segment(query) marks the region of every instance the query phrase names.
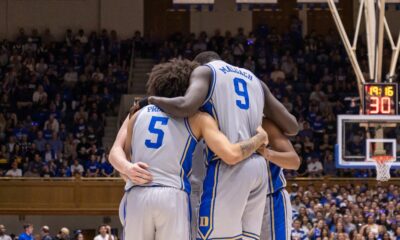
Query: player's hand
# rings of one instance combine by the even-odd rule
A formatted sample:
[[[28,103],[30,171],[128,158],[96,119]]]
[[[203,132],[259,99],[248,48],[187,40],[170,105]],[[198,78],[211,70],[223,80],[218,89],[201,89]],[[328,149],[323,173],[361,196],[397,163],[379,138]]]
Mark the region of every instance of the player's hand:
[[[260,126],[257,128],[257,133],[262,134],[264,137],[265,135],[265,140],[263,146],[264,144],[264,147],[268,145],[269,144],[268,135],[266,131]]]
[[[145,163],[141,162],[136,162],[138,163],[132,163],[128,169],[126,170],[124,174],[135,184],[137,185],[141,185],[146,184],[152,181],[153,179],[151,174],[148,170],[149,166]]]
[[[140,107],[139,103],[134,103],[130,109],[129,114],[129,118],[131,118],[139,109],[140,111]]]
[[[150,104],[154,104],[154,96],[149,96],[148,99],[148,103]]]
[[[121,173],[120,172],[120,177],[126,182],[130,181],[129,180],[129,179],[125,174]]]
[[[264,156],[265,151],[266,149],[265,145],[260,146],[257,150],[256,149],[257,153],[258,153],[263,156]]]

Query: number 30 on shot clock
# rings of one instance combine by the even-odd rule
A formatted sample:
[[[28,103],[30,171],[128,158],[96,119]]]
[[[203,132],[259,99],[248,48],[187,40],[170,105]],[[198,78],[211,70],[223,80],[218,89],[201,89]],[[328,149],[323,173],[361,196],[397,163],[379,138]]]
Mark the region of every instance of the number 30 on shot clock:
[[[398,88],[397,83],[369,83],[364,85],[364,114],[371,115],[398,115]]]

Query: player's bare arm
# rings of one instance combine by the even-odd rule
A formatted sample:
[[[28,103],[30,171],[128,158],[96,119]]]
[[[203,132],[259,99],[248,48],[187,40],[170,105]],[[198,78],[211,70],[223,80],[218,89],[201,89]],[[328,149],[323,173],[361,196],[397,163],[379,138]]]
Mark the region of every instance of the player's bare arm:
[[[236,143],[231,143],[225,135],[220,131],[216,122],[211,116],[206,113],[200,112],[188,120],[194,132],[195,136],[199,138],[203,138],[212,151],[224,161],[227,165],[234,165],[244,160],[253,154],[267,139],[267,135],[265,131],[261,128],[259,128],[259,132],[254,136],[247,140]]]
[[[173,98],[169,98],[152,96],[148,98],[149,103],[156,105],[160,108],[165,112],[175,117],[189,117],[194,115],[203,104],[207,96],[211,80],[212,75],[211,68],[204,66],[199,66],[192,71],[190,78],[190,84],[184,96],[180,97]]]
[[[298,135],[297,134],[299,130],[299,126],[297,121],[295,117],[285,108],[281,102],[276,99],[270,91],[268,87],[264,82],[260,81],[263,89],[265,99],[264,108],[264,113],[265,117],[271,120],[287,135],[290,136]]]
[[[129,123],[134,121],[136,118],[135,114],[130,120],[129,117],[126,118],[119,131],[110,152],[109,156],[109,160],[113,167],[119,171],[121,175],[125,180],[130,179],[133,183],[138,184],[144,184],[150,182],[152,179],[151,173],[147,171],[148,165],[144,163],[131,163],[129,159],[129,155],[126,154],[130,152],[128,149],[125,149],[126,140],[128,139],[128,127]]]
[[[290,141],[272,121],[267,119],[264,119],[262,124],[265,131],[267,131],[269,138],[269,143],[272,148],[267,148],[263,146],[257,151],[268,160],[285,169],[296,170],[300,167],[300,159],[293,147]]]

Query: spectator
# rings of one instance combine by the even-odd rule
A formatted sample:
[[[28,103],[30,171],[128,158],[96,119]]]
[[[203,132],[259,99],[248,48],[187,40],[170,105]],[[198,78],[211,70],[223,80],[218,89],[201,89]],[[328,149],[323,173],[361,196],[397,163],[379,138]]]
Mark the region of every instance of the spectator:
[[[37,136],[35,140],[34,139],[34,143],[36,147],[39,152],[43,152],[45,149],[46,141],[43,137],[43,133],[42,131],[38,131],[37,134]]]
[[[49,117],[49,118],[45,123],[44,128],[47,129],[51,130],[53,132],[58,133],[59,129],[59,123],[58,121],[52,113]]]
[[[63,228],[62,227],[57,235],[56,234],[55,240],[69,240],[70,238],[69,233],[70,235],[70,232],[68,228],[64,227]]]
[[[48,141],[48,145],[49,144],[52,151],[57,154],[61,153],[63,149],[63,144],[61,140],[59,139],[58,134],[57,132],[54,132],[53,131],[51,140]]]
[[[33,233],[33,231],[34,229],[32,224],[25,224],[23,227],[24,231],[23,233],[19,235],[18,240],[34,240]]]
[[[86,173],[87,177],[95,177],[99,176],[100,171],[100,167],[97,158],[97,156],[93,154],[91,156],[90,154],[90,159],[88,163],[87,162]]]
[[[41,154],[35,154],[34,159],[34,161],[29,163],[28,167],[28,171],[25,172],[24,177],[40,177],[41,172],[43,167],[43,161],[40,155]]]
[[[59,177],[70,177],[72,176],[71,171],[68,165],[68,163],[69,162],[65,161],[61,163],[61,165],[58,170],[57,175]]]
[[[95,236],[94,240],[114,240],[114,237],[111,235],[110,237],[110,233],[108,233],[107,225],[101,225],[99,228],[99,234],[96,236]]]
[[[107,233],[109,236],[109,240],[114,240],[117,238],[112,234],[112,230],[110,225],[106,225]]]
[[[0,224],[0,240],[12,240],[10,236],[6,234],[6,230],[5,226]]]
[[[307,233],[307,232],[303,230],[305,229],[301,229],[301,220],[299,219],[295,219],[293,222],[293,227],[291,231],[291,239],[294,240],[308,240]]]
[[[73,165],[71,165],[71,168],[70,166],[72,176],[74,176],[78,175],[82,176],[84,172],[84,169],[82,165],[80,164],[78,159],[74,159]]]
[[[324,227],[324,222],[323,220],[319,220],[311,230],[310,229],[309,236],[310,240],[315,240],[320,239],[322,238],[322,234]]]
[[[343,216],[343,219],[344,229],[347,234],[349,234],[354,231],[356,230],[356,226],[353,222],[352,219],[353,221],[352,215],[347,215],[347,214]]]
[[[275,83],[279,81],[280,80],[284,80],[285,78],[285,74],[280,68],[275,65],[274,68],[274,69],[271,73],[271,77],[270,75],[271,80]]]
[[[67,85],[67,86],[71,87],[75,85],[77,83],[78,79],[78,73],[71,67],[69,67],[68,69],[68,73],[67,71],[64,76],[64,80]]]
[[[58,157],[57,158],[57,153],[53,150],[52,149],[50,144],[46,144],[45,147],[45,151],[43,153],[43,158],[46,163],[48,163],[48,162],[56,160]]]
[[[75,237],[75,240],[84,240],[84,237],[82,233],[77,233]]]
[[[105,160],[101,165],[101,176],[106,177],[112,177],[114,174],[114,169],[110,163],[109,161]]]
[[[22,170],[18,168],[18,163],[15,161],[11,164],[12,168],[6,172],[5,176],[8,177],[22,177]]]
[[[75,40],[79,41],[81,44],[85,44],[89,41],[88,40],[85,34],[83,29],[80,29],[77,36],[76,35]]]
[[[32,100],[35,105],[40,106],[42,107],[46,105],[48,96],[47,94],[44,90],[42,85],[39,85],[39,86],[35,92],[33,94]]]
[[[318,159],[317,157],[312,157],[309,163],[308,164],[308,172],[309,176],[314,177],[321,177],[323,172],[323,168],[321,163]]]
[[[41,236],[42,236],[41,240],[52,240],[52,237],[50,235],[50,228],[47,226],[43,226],[41,230]]]

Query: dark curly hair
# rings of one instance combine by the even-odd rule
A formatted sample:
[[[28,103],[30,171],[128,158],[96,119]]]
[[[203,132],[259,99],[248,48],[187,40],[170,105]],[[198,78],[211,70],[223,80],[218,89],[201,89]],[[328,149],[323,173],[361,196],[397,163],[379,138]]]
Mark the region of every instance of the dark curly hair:
[[[184,95],[189,85],[189,80],[191,72],[198,66],[198,63],[192,62],[188,60],[173,59],[165,63],[159,64],[154,66],[150,74],[149,79],[147,83],[147,94],[150,96],[156,96],[172,98]]]

